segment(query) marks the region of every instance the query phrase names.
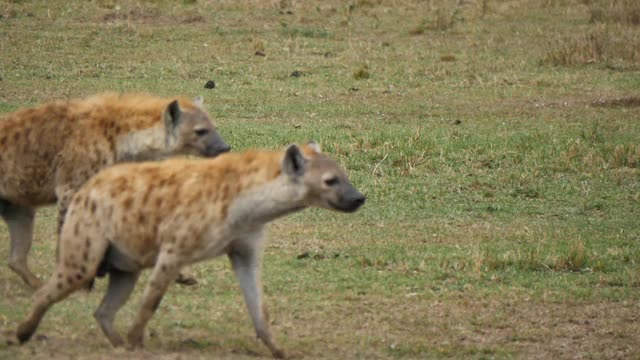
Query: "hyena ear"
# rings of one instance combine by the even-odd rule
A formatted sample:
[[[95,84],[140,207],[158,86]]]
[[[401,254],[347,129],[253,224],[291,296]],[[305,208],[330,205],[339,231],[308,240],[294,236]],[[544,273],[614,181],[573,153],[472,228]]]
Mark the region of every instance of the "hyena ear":
[[[291,145],[286,149],[284,158],[282,164],[282,169],[285,174],[292,178],[297,178],[302,176],[305,172],[306,161],[300,149],[297,145]]]
[[[318,154],[322,153],[322,151],[320,145],[316,142],[312,140],[313,141],[309,141],[307,145],[308,147]]]
[[[175,100],[169,104],[164,113],[164,118],[165,126],[167,130],[173,130],[179,123],[181,119],[182,111],[178,102],[178,100]]]
[[[198,96],[193,99],[193,104],[200,108],[202,108],[204,99],[203,98],[202,96]]]

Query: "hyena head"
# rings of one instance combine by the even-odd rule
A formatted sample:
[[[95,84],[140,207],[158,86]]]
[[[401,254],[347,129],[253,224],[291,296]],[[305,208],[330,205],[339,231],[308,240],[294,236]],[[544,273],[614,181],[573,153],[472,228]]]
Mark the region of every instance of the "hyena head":
[[[354,212],[365,202],[366,197],[351,184],[344,170],[333,160],[321,152],[320,148],[315,142],[311,142],[302,149],[295,145],[291,145],[286,151],[282,166],[285,173],[291,178],[304,186],[306,194],[305,205],[346,212]]]
[[[182,109],[177,100],[170,103],[165,110],[163,115],[166,133],[166,145],[175,153],[179,153],[207,157],[214,157],[222,153],[230,151],[230,146],[225,143],[217,131],[208,115],[201,109],[202,103],[202,97],[197,97],[193,102],[196,107],[192,109]]]

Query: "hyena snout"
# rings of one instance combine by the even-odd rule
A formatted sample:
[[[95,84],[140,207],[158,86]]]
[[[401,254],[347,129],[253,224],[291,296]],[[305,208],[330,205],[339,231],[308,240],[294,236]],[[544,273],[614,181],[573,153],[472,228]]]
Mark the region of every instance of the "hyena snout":
[[[345,212],[354,212],[360,208],[366,201],[366,197],[361,192],[354,188],[351,187],[340,196],[339,195],[338,201],[334,203],[332,201],[331,205],[337,210]]]
[[[205,147],[202,155],[206,157],[214,157],[219,155],[230,151],[231,147],[225,143],[223,139],[215,132],[210,138]]]

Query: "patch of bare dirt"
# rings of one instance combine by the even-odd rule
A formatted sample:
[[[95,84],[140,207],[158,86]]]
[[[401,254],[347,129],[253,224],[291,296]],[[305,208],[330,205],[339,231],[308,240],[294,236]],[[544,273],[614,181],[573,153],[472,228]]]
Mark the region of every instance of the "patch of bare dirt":
[[[640,97],[636,96],[629,96],[631,97],[611,98],[610,99],[604,98],[599,99],[591,101],[591,106],[597,107],[614,108],[623,108],[636,107],[640,107]]]
[[[592,100],[569,99],[563,100],[554,100],[546,101],[542,100],[534,102],[533,105],[536,108],[562,108],[582,106],[587,106],[607,108],[623,108],[640,107],[640,96],[628,96],[626,97],[604,98],[600,98]]]

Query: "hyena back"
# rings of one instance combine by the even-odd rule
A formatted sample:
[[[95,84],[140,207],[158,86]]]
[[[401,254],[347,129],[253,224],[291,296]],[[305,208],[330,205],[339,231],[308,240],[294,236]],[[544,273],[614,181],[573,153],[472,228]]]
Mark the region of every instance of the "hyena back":
[[[228,255],[243,292],[244,298],[258,336],[277,358],[285,354],[275,343],[270,329],[260,283],[260,263],[264,225],[271,220],[308,207],[316,207],[348,212],[356,211],[365,201],[365,197],[351,185],[344,171],[332,160],[321,152],[315,142],[301,148],[293,144],[285,151],[250,152],[224,155],[212,160],[169,160],[157,163],[119,165],[103,171],[91,180],[75,195],[62,231],[58,266],[51,278],[34,296],[34,304],[28,317],[18,328],[17,335],[20,342],[25,342],[31,337],[48,308],[101,274],[109,273],[108,290],[95,316],[104,333],[115,347],[125,343],[113,327],[115,314],[128,298],[142,269],[152,267],[153,271],[143,295],[142,306],[128,334],[128,342],[132,347],[142,346],[145,326],[157,308],[172,279],[182,266],[222,255]]]
[[[35,288],[42,283],[27,267],[27,256],[32,243],[34,214],[36,207],[58,203],[60,229],[71,197],[88,179],[102,169],[116,163],[157,159],[180,154],[186,154],[211,157],[229,150],[229,146],[221,139],[209,117],[203,110],[201,97],[191,101],[187,99],[166,99],[145,95],[128,95],[105,94],[79,100],[56,101],[39,106],[10,113],[0,120],[0,215],[8,225],[11,242],[9,265],[26,283]]]

